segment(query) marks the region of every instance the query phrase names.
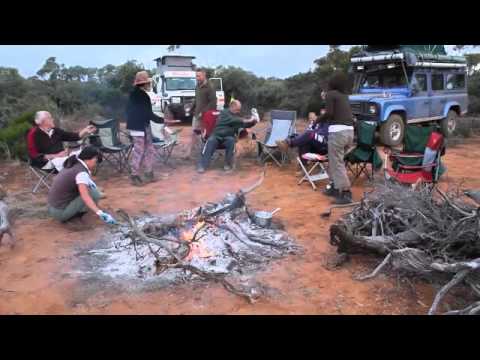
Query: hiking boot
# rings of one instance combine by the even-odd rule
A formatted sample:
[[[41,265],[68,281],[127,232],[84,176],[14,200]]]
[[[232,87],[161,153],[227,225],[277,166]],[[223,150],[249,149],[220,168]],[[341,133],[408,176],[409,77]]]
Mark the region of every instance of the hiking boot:
[[[198,168],[197,166],[197,171],[200,175],[201,174],[205,173],[206,169],[200,166]]]
[[[159,180],[154,176],[153,172],[149,172],[144,174],[144,182],[147,183],[153,183]]]
[[[338,190],[334,188],[333,183],[329,183],[326,187],[322,192],[324,195],[333,197],[337,197],[339,194]]]
[[[232,166],[228,165],[224,165],[223,169],[224,169],[225,172],[229,173],[233,171],[233,170]]]
[[[130,177],[131,183],[132,185],[137,186],[143,186],[143,182],[139,176],[137,175],[133,175]]]
[[[277,139],[276,144],[281,151],[283,152],[287,152],[289,148],[289,145],[287,141],[286,140],[278,141]]]
[[[350,204],[353,202],[352,199],[352,195],[351,191],[343,191],[338,194],[335,199],[334,204],[339,205],[343,205]]]

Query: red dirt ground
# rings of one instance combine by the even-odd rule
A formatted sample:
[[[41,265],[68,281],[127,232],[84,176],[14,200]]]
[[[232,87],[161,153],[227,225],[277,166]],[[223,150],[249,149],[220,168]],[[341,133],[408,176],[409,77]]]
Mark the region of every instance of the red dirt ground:
[[[263,185],[246,198],[253,207],[266,209],[283,208],[276,216],[282,221],[286,229],[306,250],[304,255],[289,257],[271,264],[268,270],[257,275],[258,280],[277,291],[251,305],[213,283],[189,284],[146,292],[126,291],[114,294],[91,289],[89,285],[75,277],[76,251],[98,240],[106,227],[93,215],[87,215],[87,222],[93,226],[89,231],[76,232],[50,219],[18,217],[13,228],[19,241],[15,248],[0,247],[0,314],[425,314],[436,291],[431,285],[419,282],[412,284],[397,282],[396,278],[381,275],[370,281],[358,282],[351,276],[371,271],[381,259],[354,255],[349,262],[334,271],[324,268],[325,259],[334,255],[336,250],[329,244],[328,228],[341,214],[340,209],[329,219],[322,219],[318,214],[329,206],[330,200],[305,183],[298,187],[294,164],[282,169],[270,165]],[[100,174],[96,181],[108,196],[101,203],[109,209],[123,208],[134,215],[146,210],[151,213],[163,213],[176,212],[223,198],[226,192],[233,192],[254,182],[262,170],[252,159],[242,158],[238,169],[232,174],[224,174],[218,163],[215,168],[200,176],[194,170],[193,164],[177,159],[186,150],[183,144],[176,149],[176,170],[167,169],[171,174],[169,178],[139,189],[131,186],[126,175],[109,177]],[[441,181],[444,185],[465,180],[465,186],[480,188],[480,137],[474,137],[455,147],[448,150],[444,159],[448,167],[448,176]],[[29,189],[24,165],[2,163],[0,167],[1,182],[10,194]],[[362,179],[353,187],[354,199],[360,199],[365,185]],[[188,142],[188,127],[182,132],[182,143]],[[242,143],[243,150],[248,151],[253,144]],[[37,201],[45,201],[45,195],[36,195]],[[166,169],[159,166],[159,172]]]

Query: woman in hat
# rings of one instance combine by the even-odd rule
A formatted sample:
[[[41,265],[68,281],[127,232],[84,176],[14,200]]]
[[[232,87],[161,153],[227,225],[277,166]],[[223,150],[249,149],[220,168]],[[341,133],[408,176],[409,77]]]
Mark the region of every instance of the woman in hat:
[[[152,106],[150,98],[147,93],[151,88],[151,84],[152,80],[146,71],[141,71],[136,74],[135,79],[133,84],[135,88],[130,94],[127,106],[127,127],[133,139],[133,148],[131,162],[131,180],[133,185],[138,186],[155,181],[153,170],[153,164],[155,156],[155,150],[152,141],[152,134],[150,121],[157,123],[164,123],[164,119],[154,114],[152,110]],[[143,165],[144,172],[144,180],[140,176],[140,172]]]

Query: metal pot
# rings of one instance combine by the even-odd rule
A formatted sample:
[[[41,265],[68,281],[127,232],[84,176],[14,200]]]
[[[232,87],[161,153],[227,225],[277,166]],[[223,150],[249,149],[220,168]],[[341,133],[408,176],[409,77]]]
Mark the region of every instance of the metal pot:
[[[255,223],[258,225],[262,227],[270,227],[273,215],[274,214],[280,210],[282,209],[278,208],[271,212],[263,211],[259,211],[255,212],[254,217],[255,215]]]

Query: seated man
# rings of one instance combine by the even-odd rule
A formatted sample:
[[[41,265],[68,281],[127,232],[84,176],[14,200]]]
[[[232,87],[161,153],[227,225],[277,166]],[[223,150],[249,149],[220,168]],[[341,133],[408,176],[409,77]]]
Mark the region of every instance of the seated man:
[[[289,147],[297,147],[300,159],[304,162],[302,155],[306,153],[316,153],[322,155],[326,155],[328,152],[328,123],[318,123],[316,113],[310,112],[307,119],[310,121],[310,126],[301,134],[292,139],[288,139],[281,141],[277,141],[277,146],[283,151],[287,151]]]
[[[79,155],[72,155],[65,161],[65,165],[63,169],[55,178],[48,195],[48,210],[50,215],[58,221],[65,222],[76,217],[81,217],[89,209],[97,215],[103,221],[108,224],[116,224],[115,219],[109,214],[99,209],[97,203],[102,196],[93,180],[91,178],[91,174],[95,169],[99,160],[101,160],[101,155],[98,149],[93,146],[87,146],[81,151]]]
[[[252,116],[250,120],[243,119],[237,116],[241,110],[241,103],[237,100],[233,100],[228,109],[224,109],[220,114],[212,133],[207,140],[203,150],[201,159],[197,169],[198,173],[204,173],[209,165],[213,154],[219,145],[223,144],[226,149],[226,153],[224,169],[226,171],[231,171],[232,169],[233,160],[236,137],[240,129],[249,128],[254,126],[259,121],[258,117]]]
[[[31,129],[27,136],[28,152],[33,166],[40,168],[52,168],[50,161],[57,158],[62,158],[66,159],[68,156],[68,151],[64,149],[63,141],[78,141],[83,138],[94,133],[96,130],[95,126],[90,125],[78,132],[68,132],[56,127],[55,127],[53,119],[50,113],[46,111],[38,111],[35,116],[35,122],[36,126]]]

